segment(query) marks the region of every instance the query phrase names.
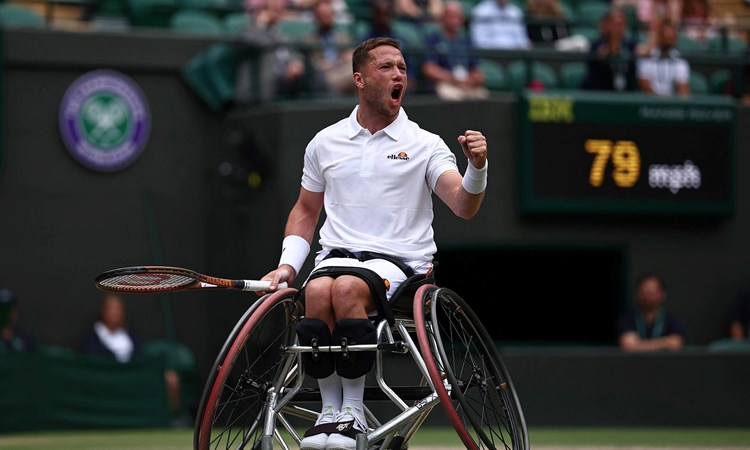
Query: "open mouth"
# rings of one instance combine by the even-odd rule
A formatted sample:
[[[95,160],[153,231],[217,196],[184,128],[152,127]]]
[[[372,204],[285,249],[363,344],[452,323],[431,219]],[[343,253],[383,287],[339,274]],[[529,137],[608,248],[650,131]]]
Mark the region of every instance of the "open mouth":
[[[397,100],[400,98],[402,90],[402,87],[400,86],[394,86],[394,87],[391,92],[391,97],[393,100]]]

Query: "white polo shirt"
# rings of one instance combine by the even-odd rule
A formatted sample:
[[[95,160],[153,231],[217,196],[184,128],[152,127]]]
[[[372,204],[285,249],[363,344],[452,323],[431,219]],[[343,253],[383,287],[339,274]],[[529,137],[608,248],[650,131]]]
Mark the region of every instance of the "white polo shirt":
[[[646,57],[639,58],[637,62],[637,73],[639,79],[649,79],[652,88],[657,95],[664,96],[671,96],[675,94],[675,87],[677,83],[685,83],[689,82],[690,74],[690,68],[688,62],[680,56],[679,52],[675,49],[671,49],[665,56],[657,49],[655,49]]]
[[[441,174],[450,170],[458,170],[455,156],[439,136],[424,130],[410,120],[402,107],[396,120],[384,129],[372,134],[357,123],[357,105],[350,116],[320,131],[309,143],[305,152],[302,187],[312,192],[325,192],[324,203],[326,218],[320,232],[320,243],[325,253],[334,248],[345,248],[352,251],[373,251],[393,255],[408,261],[431,261],[436,249],[433,233],[432,193]]]
[[[504,5],[500,5],[497,0],[484,0],[477,4],[471,11],[470,34],[473,44],[479,49],[526,49],[532,47],[527,32],[524,11],[509,0]]]

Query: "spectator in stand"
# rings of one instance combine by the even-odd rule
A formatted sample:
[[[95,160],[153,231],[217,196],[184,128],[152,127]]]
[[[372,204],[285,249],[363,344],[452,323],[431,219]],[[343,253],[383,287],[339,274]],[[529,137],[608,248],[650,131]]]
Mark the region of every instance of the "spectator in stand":
[[[30,334],[20,329],[18,325],[20,321],[20,308],[17,297],[11,289],[3,288],[0,291],[0,354],[8,352],[32,352],[36,350],[37,346],[36,339]]]
[[[628,7],[635,7],[635,14],[640,26],[644,29],[648,29],[656,21],[667,19],[677,23],[682,15],[682,8],[683,0],[614,0],[612,3],[614,8],[622,9]]]
[[[683,6],[680,21],[680,30],[686,37],[699,43],[705,47],[708,40],[717,35],[714,25],[708,0],[685,0]]]
[[[142,353],[142,344],[141,339],[126,327],[124,302],[120,296],[113,293],[105,293],[101,301],[98,319],[84,340],[84,353],[93,356],[103,356],[115,359],[119,362],[129,362],[134,356]]]
[[[429,22],[438,19],[442,13],[444,5],[443,0],[393,0],[394,9],[397,17],[417,22]]]
[[[522,9],[514,4],[509,0],[483,0],[471,10],[470,30],[472,43],[475,47],[481,49],[528,49],[532,47],[527,33],[524,13]]]
[[[676,95],[686,97],[690,95],[689,81],[690,77],[690,67],[688,62],[683,58],[675,47],[677,40],[677,28],[672,22],[665,20],[658,24],[656,39],[656,47],[650,51],[649,55],[637,59],[637,73],[640,92],[666,97]]]
[[[559,39],[569,37],[569,32],[566,20],[565,13],[560,5],[559,0],[527,0],[526,5],[527,27],[527,33],[533,45],[542,44],[551,44]]]
[[[240,61],[237,70],[237,96],[239,102],[269,101],[279,96],[288,98],[300,95],[305,90],[305,68],[302,56],[290,45],[287,38],[277,28],[278,22],[289,15],[285,0],[265,0],[258,10],[254,12],[254,21],[243,31],[243,40],[251,44],[265,46],[271,49],[266,51],[257,59]],[[254,97],[254,92],[259,92],[259,98]],[[254,77],[256,73],[260,73],[258,79]]]
[[[681,321],[664,307],[666,296],[665,286],[661,277],[653,273],[647,273],[638,278],[636,285],[635,309],[621,317],[618,324],[619,347],[623,350],[629,352],[641,352],[665,350],[674,351],[682,349],[685,343],[685,331]]]
[[[646,55],[656,46],[657,34],[657,30],[660,23],[664,20],[668,20],[678,25],[682,15],[682,0],[615,0],[614,5],[619,8],[631,7],[635,7],[635,18],[638,22],[638,29],[646,33],[646,38],[640,44],[637,50],[639,56]]]
[[[742,341],[750,339],[750,288],[746,288],[741,291],[735,300],[731,308],[729,318],[729,326],[728,333],[730,338],[736,341]]]
[[[314,17],[314,11],[311,15],[309,12],[313,11],[318,3],[323,2],[330,2],[333,10],[334,19],[333,20],[336,25],[348,25],[352,23],[354,19],[346,0],[290,0],[292,8],[302,13],[301,16],[306,16],[310,15]]]
[[[127,363],[143,354],[143,341],[127,327],[125,306],[121,296],[107,291],[102,297],[98,317],[83,342],[83,353],[87,355],[113,359],[121,363]],[[180,376],[174,369],[166,368],[164,374],[170,411],[173,416],[177,417],[181,414],[180,395]]]
[[[636,73],[636,56],[637,46],[635,42],[626,38],[627,24],[627,17],[620,9],[612,9],[602,17],[599,23],[600,37],[592,42],[587,63],[587,72],[581,87],[588,90],[621,91],[633,91],[637,90]]]
[[[355,91],[351,80],[351,64],[353,48],[353,38],[347,31],[335,28],[335,13],[332,1],[328,0],[321,0],[316,3],[313,10],[316,27],[315,32],[304,40],[308,44],[321,46],[321,50],[311,53],[311,62],[314,75],[314,92],[329,96],[336,96],[348,94],[353,95]]]
[[[416,61],[416,59],[407,48],[408,44],[393,28],[394,10],[392,0],[372,0],[370,4],[371,8],[371,19],[369,23],[369,27],[363,35],[359,37],[359,43],[371,38],[380,37],[389,37],[395,39],[400,42],[403,56],[407,65],[407,72],[409,80],[407,88],[407,92],[416,92],[420,78],[419,73],[420,68]]]
[[[485,99],[489,97],[489,92],[484,86],[484,74],[479,65],[479,59],[475,56],[471,42],[467,35],[463,33],[465,22],[462,4],[455,0],[449,0],[446,4],[440,19],[441,28],[427,36],[425,43],[425,60],[422,65],[422,73],[425,79],[431,83],[434,90],[442,100]]]

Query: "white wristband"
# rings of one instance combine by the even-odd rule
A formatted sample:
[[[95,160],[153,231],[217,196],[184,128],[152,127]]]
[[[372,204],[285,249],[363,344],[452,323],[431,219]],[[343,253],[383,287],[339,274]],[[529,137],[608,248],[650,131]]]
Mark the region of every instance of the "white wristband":
[[[486,160],[483,169],[477,169],[469,162],[465,173],[462,180],[462,186],[469,194],[477,194],[481,193],[485,190],[487,183],[487,175],[488,161]]]
[[[294,235],[290,235],[285,237],[282,244],[282,252],[279,263],[279,266],[286,264],[291,266],[295,271],[295,276],[299,273],[310,251],[310,245],[304,238]]]

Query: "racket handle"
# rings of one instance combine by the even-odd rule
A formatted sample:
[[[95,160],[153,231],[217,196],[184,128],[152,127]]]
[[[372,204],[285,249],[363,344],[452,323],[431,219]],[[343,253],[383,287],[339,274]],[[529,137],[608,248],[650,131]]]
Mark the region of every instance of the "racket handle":
[[[252,292],[261,291],[265,291],[270,289],[271,282],[269,281],[244,280],[244,287],[242,287],[242,291],[254,291]],[[283,289],[287,287],[287,282],[283,282],[278,284],[277,289]]]

